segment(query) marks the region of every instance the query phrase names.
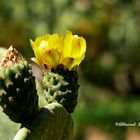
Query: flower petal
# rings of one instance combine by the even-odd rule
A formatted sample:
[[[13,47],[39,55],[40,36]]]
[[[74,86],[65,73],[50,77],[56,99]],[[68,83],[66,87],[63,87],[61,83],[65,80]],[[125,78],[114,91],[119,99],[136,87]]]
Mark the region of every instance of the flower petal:
[[[71,50],[73,37],[71,32],[69,31],[67,31],[66,36],[64,41],[64,45],[63,52],[62,52],[64,57],[69,57],[71,54]]]
[[[69,69],[70,71],[72,69],[72,65],[74,61],[74,59],[69,57],[65,57],[61,63],[65,66],[64,67]]]
[[[43,53],[42,54],[42,58],[46,57],[44,58],[47,58],[44,60],[46,60],[44,64],[48,66],[50,68],[54,68],[59,64],[60,58],[60,53],[53,49],[48,51],[47,51]]]
[[[70,70],[72,70],[74,67],[79,65],[84,58],[85,57],[80,57],[76,59],[70,57],[66,57],[66,59],[65,57],[62,63],[64,66]]]

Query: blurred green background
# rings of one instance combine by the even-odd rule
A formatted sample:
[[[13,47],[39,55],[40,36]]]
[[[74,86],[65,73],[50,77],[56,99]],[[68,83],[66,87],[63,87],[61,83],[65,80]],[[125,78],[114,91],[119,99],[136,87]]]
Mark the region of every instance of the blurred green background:
[[[29,41],[30,38],[34,40],[38,36],[48,33],[64,33],[69,30],[76,34],[83,36],[87,41],[87,49],[86,56],[79,68],[79,81],[80,85],[78,103],[76,110],[72,115],[75,127],[75,140],[136,140],[140,139],[140,126],[132,127],[123,127],[115,126],[115,122],[122,122],[131,123],[135,122],[138,124],[140,120],[140,62],[140,0],[39,0],[12,0],[8,1],[4,0],[0,0],[0,46],[7,48],[12,44],[14,46],[22,53],[25,58],[29,60],[33,55]],[[13,138],[20,125],[10,121],[6,115],[2,113],[2,108],[0,111],[0,140],[9,140]]]

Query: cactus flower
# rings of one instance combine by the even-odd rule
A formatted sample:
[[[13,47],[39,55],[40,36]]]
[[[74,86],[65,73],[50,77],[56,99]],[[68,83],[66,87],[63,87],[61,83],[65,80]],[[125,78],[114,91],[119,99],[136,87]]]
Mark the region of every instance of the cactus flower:
[[[86,42],[84,38],[77,35],[72,35],[72,34],[69,30],[64,37],[64,35],[52,34],[53,35],[48,34],[44,36],[40,37],[37,37],[35,41],[30,40],[35,56],[32,60],[33,61],[39,65],[44,68],[54,69],[61,65],[66,69],[72,70],[76,68],[81,62],[84,58],[86,50]]]

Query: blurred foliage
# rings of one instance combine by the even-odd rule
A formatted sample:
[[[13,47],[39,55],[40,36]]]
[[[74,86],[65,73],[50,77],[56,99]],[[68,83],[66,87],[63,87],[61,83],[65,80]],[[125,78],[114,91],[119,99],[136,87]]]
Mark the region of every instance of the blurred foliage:
[[[85,78],[89,80],[98,86],[106,87],[122,95],[127,94],[139,95],[140,91],[140,79],[138,78],[140,75],[139,71],[140,67],[139,63],[140,61],[140,30],[139,26],[140,22],[139,19],[140,15],[140,11],[138,8],[138,0],[132,1],[115,1],[110,2],[105,0],[101,2],[97,1],[94,2],[94,9],[93,16],[92,20],[86,20],[88,26],[87,33],[84,27],[83,29],[83,33],[87,39],[88,48],[87,52],[87,56],[83,65],[83,71]]]
[[[114,138],[123,133],[125,137],[126,128],[122,128],[119,130],[113,127],[115,121],[121,120],[128,121],[139,121],[140,116],[139,111],[140,106],[139,102],[140,92],[140,22],[140,0],[71,0],[13,0],[9,1],[1,0],[0,3],[0,46],[9,47],[11,44],[18,48],[27,59],[30,59],[33,55],[29,42],[29,38],[33,39],[37,36],[43,35],[47,33],[55,33],[53,32],[65,33],[66,30],[70,30],[77,34],[85,37],[87,41],[87,51],[85,59],[80,68],[79,72],[80,84],[79,103],[77,109],[73,115],[74,121],[77,127],[76,134],[76,140],[80,140],[84,139],[84,131],[87,125],[93,125],[109,131],[115,135]],[[1,127],[9,126],[6,121],[3,125],[3,117],[0,119]],[[6,133],[1,130],[0,140]],[[9,127],[9,136],[11,136],[11,131],[16,129]],[[43,97],[41,95],[40,101]],[[43,102],[39,104],[45,104]],[[4,139],[8,140],[8,138]],[[101,125],[106,124],[108,125]]]
[[[75,113],[73,114],[73,118],[75,123],[76,131],[76,136],[75,140],[84,140],[86,133],[85,133],[87,128],[92,126],[96,128],[99,128],[105,132],[110,134],[112,138],[111,140],[124,140],[126,136],[127,131],[127,127],[119,127],[114,124],[117,122],[133,123],[136,122],[136,126],[139,130],[140,115],[139,108],[140,108],[140,104],[139,99],[133,98],[128,98],[126,99],[118,97],[112,95],[108,89],[104,90],[100,88],[96,87],[95,87],[90,83],[84,80],[85,79],[80,79],[80,84],[85,86],[80,87],[80,102],[76,109]],[[85,95],[89,93],[89,96]],[[94,94],[91,93],[93,92]]]

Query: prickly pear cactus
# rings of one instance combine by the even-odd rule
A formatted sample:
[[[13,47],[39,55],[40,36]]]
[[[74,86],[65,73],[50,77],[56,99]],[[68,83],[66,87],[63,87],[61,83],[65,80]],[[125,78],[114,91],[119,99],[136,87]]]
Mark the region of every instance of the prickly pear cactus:
[[[52,72],[46,72],[44,73],[44,77],[43,81],[45,89],[44,91],[46,99],[48,103],[57,102],[63,105],[66,110],[70,113],[72,113],[74,110],[77,104],[78,90],[79,87],[78,82],[78,75],[76,71],[73,71],[65,70],[62,68],[53,69]]]
[[[38,97],[36,93],[36,90],[35,79],[32,75],[32,73],[29,65],[27,61],[26,62],[20,54],[19,54],[17,50],[12,47],[10,47],[6,52],[6,53],[4,56],[0,65],[0,105],[2,106],[3,110],[3,112],[7,114],[11,120],[15,121],[16,122],[25,122],[33,116],[38,110]]]
[[[4,113],[8,115],[11,120],[21,123],[21,127],[14,138],[14,140],[73,140],[73,122],[70,113],[72,113],[77,105],[78,89],[79,88],[78,81],[78,75],[76,70],[78,66],[84,58],[86,49],[86,43],[85,39],[76,35],[72,35],[72,33],[68,31],[65,36],[56,34],[39,37],[34,41],[30,40],[35,56],[32,60],[42,68],[43,78],[42,84],[44,88],[44,93],[46,100],[49,103],[43,107],[38,107],[38,97],[36,87],[35,78],[32,74],[32,71],[28,63],[21,55],[18,51],[11,46],[6,52],[0,64],[0,105],[2,106]]]
[[[7,114],[12,121],[21,123],[21,127],[14,138],[14,140],[73,140],[73,123],[72,119],[70,115],[65,109],[62,105],[65,105],[63,101],[65,99],[67,100],[68,96],[64,97],[61,95],[62,102],[59,105],[59,99],[57,104],[56,100],[52,100],[49,104],[41,108],[38,107],[38,99],[36,87],[35,82],[35,77],[32,76],[32,72],[29,64],[28,63],[21,55],[16,49],[11,46],[6,52],[0,64],[0,105],[2,106],[3,110],[4,113]],[[52,75],[47,75],[53,78],[58,77],[58,79],[56,78],[57,79],[59,83],[64,82],[58,90],[62,90],[61,92],[65,89],[66,94],[70,93],[74,90],[68,91],[68,87],[64,87],[69,85],[63,78],[63,77],[58,74],[52,73]],[[45,82],[44,80],[45,87],[49,86],[48,82],[52,82],[51,81]]]

